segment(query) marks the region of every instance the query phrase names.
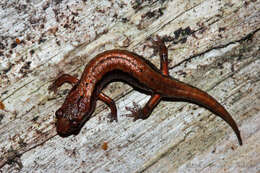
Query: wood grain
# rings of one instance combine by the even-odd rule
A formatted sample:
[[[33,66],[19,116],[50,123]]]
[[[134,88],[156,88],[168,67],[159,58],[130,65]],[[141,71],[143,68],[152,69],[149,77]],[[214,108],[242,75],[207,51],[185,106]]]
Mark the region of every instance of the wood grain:
[[[125,1],[121,0],[109,1],[43,1],[21,2],[3,0],[0,4],[0,99],[1,106],[0,113],[0,171],[5,172],[246,172],[258,172],[260,168],[260,57],[260,2],[256,0],[241,1],[231,0],[203,0],[186,1],[182,0],[168,1]],[[109,108],[99,102],[93,117],[86,124],[78,137],[61,138],[56,135],[54,113],[62,103],[70,86],[65,84],[56,95],[48,91],[48,87],[59,74],[64,73],[80,76],[89,60],[102,51],[115,48],[126,49],[140,54],[159,67],[159,57],[147,46],[149,37],[154,37],[156,34],[168,39],[166,43],[169,49],[170,73],[173,77],[207,91],[226,107],[238,124],[242,134],[244,145],[240,147],[232,130],[226,123],[206,110],[195,105],[182,102],[161,102],[148,120],[143,121],[139,120],[135,122],[123,115],[128,113],[124,106],[131,106],[133,101],[141,105],[145,104],[149,97],[135,91],[131,87],[121,83],[112,83],[105,89],[105,93],[115,99],[118,108],[119,122],[108,123]],[[104,142],[108,148],[103,150]]]

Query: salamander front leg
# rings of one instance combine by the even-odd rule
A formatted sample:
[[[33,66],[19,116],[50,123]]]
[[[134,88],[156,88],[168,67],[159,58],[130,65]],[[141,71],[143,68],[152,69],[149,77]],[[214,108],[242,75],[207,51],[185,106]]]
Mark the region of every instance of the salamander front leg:
[[[62,75],[56,79],[54,83],[53,84],[49,86],[48,90],[53,91],[56,93],[57,89],[65,83],[76,84],[78,81],[79,80],[75,77],[68,74],[64,74]]]
[[[133,113],[131,114],[127,114],[127,116],[132,117],[134,117],[134,121],[138,119],[147,119],[150,115],[153,110],[160,101],[161,100],[161,96],[160,95],[155,93],[151,97],[142,110],[139,105],[134,102],[133,104],[134,106],[133,108],[129,107],[126,107],[126,111],[127,110]],[[158,36],[157,35],[157,40],[153,40],[151,37],[152,45],[150,45],[150,46],[158,51],[160,56],[160,69],[163,75],[167,76],[169,75],[168,68],[168,52],[166,47],[162,39]]]
[[[109,107],[111,111],[110,116],[111,114],[110,119],[111,122],[115,120],[116,122],[118,121],[117,116],[117,109],[114,101],[108,96],[101,92],[100,93],[98,97],[98,99],[106,103]]]

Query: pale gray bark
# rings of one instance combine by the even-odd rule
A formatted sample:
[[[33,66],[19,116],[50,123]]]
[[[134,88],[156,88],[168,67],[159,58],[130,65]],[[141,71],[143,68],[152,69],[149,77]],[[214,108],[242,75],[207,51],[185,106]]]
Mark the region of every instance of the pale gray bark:
[[[83,1],[68,0],[64,1],[16,1],[4,0],[0,5],[0,101],[6,108],[0,111],[0,164],[2,172],[143,172],[258,172],[260,168],[260,38],[260,1],[215,0],[173,1],[125,1],[121,0]],[[110,111],[105,105],[99,103],[93,116],[85,125],[80,134],[76,137],[62,138],[56,135],[54,113],[62,103],[70,86],[65,84],[56,95],[48,91],[48,87],[59,74],[66,73],[80,76],[85,66],[91,58],[105,50],[116,48],[125,49],[138,53],[159,67],[159,56],[153,54],[153,50],[147,46],[147,37],[168,36],[171,41],[166,42],[169,49],[170,75],[208,92],[227,108],[237,123],[241,132],[244,145],[239,147],[235,135],[229,126],[222,120],[201,107],[183,102],[161,102],[147,120],[134,122],[123,115],[128,113],[124,106],[131,106],[133,100],[141,105],[145,104],[149,97],[135,91],[124,83],[113,83],[103,91],[116,100],[119,117],[118,123],[109,123],[107,117]],[[102,148],[103,143],[108,142],[108,148],[105,152]],[[178,31],[183,31],[177,39]]]

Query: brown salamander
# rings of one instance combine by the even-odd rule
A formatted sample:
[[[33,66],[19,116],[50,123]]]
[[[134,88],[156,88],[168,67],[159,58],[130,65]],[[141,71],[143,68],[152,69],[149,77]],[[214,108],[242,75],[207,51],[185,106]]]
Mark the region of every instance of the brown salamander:
[[[57,132],[60,136],[65,137],[72,134],[77,135],[82,127],[90,118],[95,108],[97,100],[100,100],[104,102],[110,107],[112,120],[117,121],[117,110],[113,100],[102,92],[102,89],[109,83],[113,81],[122,81],[128,83],[136,89],[140,91],[151,95],[151,98],[143,108],[138,110],[130,110],[133,112],[131,116],[135,119],[144,119],[148,118],[154,108],[159,102],[161,99],[172,100],[180,100],[190,102],[201,106],[209,110],[216,115],[220,117],[228,123],[234,131],[238,139],[239,144],[242,145],[242,141],[239,130],[234,120],[224,107],[213,98],[205,92],[197,88],[177,80],[168,75],[168,51],[163,41],[158,36],[156,41],[152,40],[154,48],[157,48],[159,52],[161,64],[160,71],[154,65],[137,54],[124,50],[110,50],[99,54],[88,63],[85,68],[80,80],[68,74],[64,74],[57,79],[50,87],[50,90],[56,91],[56,89],[66,82],[74,85],[67,96],[62,106],[56,112],[56,116],[57,120],[56,124]]]

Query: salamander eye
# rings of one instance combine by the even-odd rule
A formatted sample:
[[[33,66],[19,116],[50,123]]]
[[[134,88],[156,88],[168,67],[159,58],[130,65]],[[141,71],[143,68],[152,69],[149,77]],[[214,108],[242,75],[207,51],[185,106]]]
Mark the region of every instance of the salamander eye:
[[[57,110],[55,114],[56,116],[56,118],[61,118],[63,115],[63,113],[61,109],[60,109],[58,110]]]
[[[77,127],[78,126],[78,122],[76,120],[72,120],[71,123],[73,127]]]

